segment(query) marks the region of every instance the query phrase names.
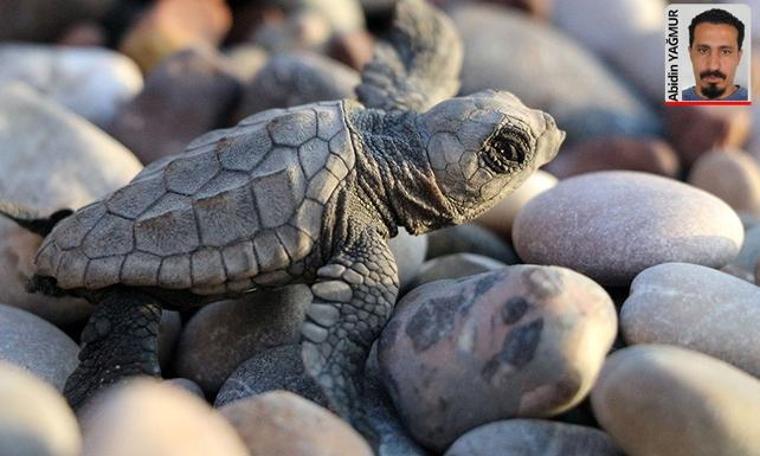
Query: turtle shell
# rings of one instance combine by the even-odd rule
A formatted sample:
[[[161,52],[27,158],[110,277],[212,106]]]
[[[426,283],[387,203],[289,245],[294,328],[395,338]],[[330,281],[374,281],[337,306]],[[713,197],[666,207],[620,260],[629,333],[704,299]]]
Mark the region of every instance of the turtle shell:
[[[201,295],[245,290],[255,285],[254,278],[261,273],[282,270],[308,255],[320,236],[324,207],[354,166],[354,154],[344,116],[343,102],[335,101],[306,105],[290,109],[265,111],[245,119],[233,128],[213,131],[194,140],[182,154],[166,157],[147,166],[127,185],[104,198],[81,209],[59,223],[45,240],[36,257],[37,274],[56,278],[61,289],[97,289],[116,284],[173,289],[188,289]]]

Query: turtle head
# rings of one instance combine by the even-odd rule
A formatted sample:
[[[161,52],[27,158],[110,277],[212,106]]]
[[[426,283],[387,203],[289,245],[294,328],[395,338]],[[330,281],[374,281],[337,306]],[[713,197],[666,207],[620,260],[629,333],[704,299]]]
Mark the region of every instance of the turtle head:
[[[472,219],[491,207],[522,184],[537,168],[554,158],[566,134],[558,129],[552,117],[541,111],[528,108],[515,96],[507,92],[489,90],[463,97],[453,98],[436,105],[419,118],[421,134],[426,143],[427,157],[435,177],[436,184],[451,206],[450,218],[453,223],[462,223]]]

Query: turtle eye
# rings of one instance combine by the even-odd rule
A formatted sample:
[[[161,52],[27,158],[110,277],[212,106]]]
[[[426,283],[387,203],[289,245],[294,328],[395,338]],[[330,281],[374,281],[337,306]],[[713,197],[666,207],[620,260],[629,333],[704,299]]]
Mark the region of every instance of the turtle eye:
[[[501,129],[486,142],[483,152],[482,157],[484,164],[497,173],[503,174],[521,168],[525,165],[529,149],[527,138],[520,134],[519,130],[509,129]]]

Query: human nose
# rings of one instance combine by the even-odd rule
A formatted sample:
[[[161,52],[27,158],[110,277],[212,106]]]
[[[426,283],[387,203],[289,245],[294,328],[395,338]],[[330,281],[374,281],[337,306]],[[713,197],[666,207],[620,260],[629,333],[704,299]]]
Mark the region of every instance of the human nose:
[[[707,60],[708,68],[708,69],[712,71],[717,70],[720,68],[720,57],[718,53],[710,53]]]

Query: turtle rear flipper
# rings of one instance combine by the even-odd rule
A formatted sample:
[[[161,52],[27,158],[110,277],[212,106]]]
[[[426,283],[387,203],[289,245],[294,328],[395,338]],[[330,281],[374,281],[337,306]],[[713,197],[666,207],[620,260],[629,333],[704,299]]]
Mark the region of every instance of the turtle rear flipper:
[[[67,380],[64,390],[64,395],[73,409],[77,410],[99,391],[127,377],[139,375],[160,376],[160,370],[158,358],[158,333],[161,315],[161,309],[156,300],[134,289],[118,287],[103,293],[102,298],[96,307],[81,335],[81,349],[79,355],[79,364]]]
[[[73,213],[72,209],[62,209],[55,212],[48,217],[44,217],[36,211],[18,204],[0,201],[0,214],[10,219],[23,228],[43,237],[47,236],[57,224],[59,222]]]
[[[365,106],[390,111],[398,110],[425,111],[439,102],[457,94],[460,85],[459,76],[462,63],[462,45],[458,32],[449,18],[423,0],[402,0],[397,4],[393,26],[385,40],[377,43],[372,61],[366,64],[362,72],[362,82],[356,89],[357,96]]]

